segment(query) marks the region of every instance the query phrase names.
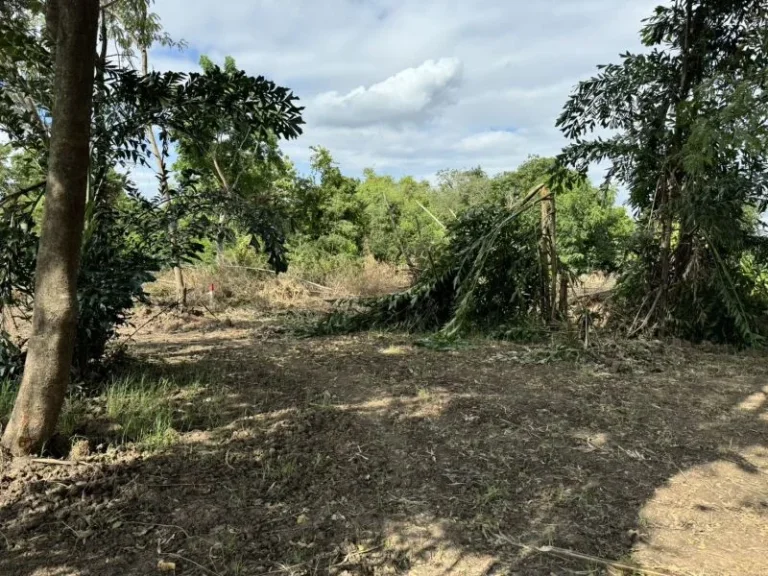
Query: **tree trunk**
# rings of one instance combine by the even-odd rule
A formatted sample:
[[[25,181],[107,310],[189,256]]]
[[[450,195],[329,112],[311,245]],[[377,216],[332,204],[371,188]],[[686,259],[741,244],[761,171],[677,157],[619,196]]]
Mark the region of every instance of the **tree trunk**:
[[[216,261],[219,267],[224,265],[224,240],[227,217],[225,213],[221,212],[219,216],[219,225],[216,238]],[[213,159],[213,164],[221,185],[228,199],[231,195],[231,190],[226,176],[218,163],[215,153]]]
[[[547,321],[555,320],[557,309],[557,291],[558,261],[556,247],[556,222],[554,194],[545,186],[540,189],[541,220],[540,241],[539,246],[541,266],[541,308],[543,319]]]
[[[41,448],[44,442],[53,434],[64,399],[69,379],[77,320],[77,301],[76,286],[84,219],[85,198],[88,176],[90,127],[99,5],[98,0],[48,0],[57,4],[50,13],[55,13],[57,20],[53,118],[49,155],[47,185],[40,240],[37,258],[33,324],[22,382],[9,423],[2,438],[2,445],[17,455],[28,454]]]
[[[181,308],[185,308],[187,303],[187,292],[184,279],[183,272],[179,266],[175,266],[173,269],[174,273],[176,287],[177,293],[177,302]]]
[[[559,307],[559,312],[562,320],[568,321],[568,296],[569,280],[566,274],[561,271],[560,276],[560,284]]]
[[[665,337],[665,326],[668,314],[668,300],[670,281],[670,274],[671,244],[673,224],[673,217],[670,203],[669,192],[665,191],[662,197],[661,213],[662,221],[662,230],[660,242],[660,264],[659,268],[660,280],[658,301],[656,313],[659,337]]]
[[[216,264],[221,267],[225,264],[224,259],[224,255],[225,247],[224,240],[226,221],[226,217],[224,213],[220,213],[218,221],[218,228],[216,236]]]

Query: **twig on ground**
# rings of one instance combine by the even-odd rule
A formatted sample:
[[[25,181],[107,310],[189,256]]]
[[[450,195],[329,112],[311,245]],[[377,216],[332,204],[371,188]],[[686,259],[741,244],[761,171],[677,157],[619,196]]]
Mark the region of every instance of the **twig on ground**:
[[[159,317],[161,315],[174,308],[178,306],[178,302],[174,302],[165,306],[158,312],[149,319],[144,323],[135,329],[133,333],[132,333],[116,347],[116,351],[120,350],[126,346],[128,342],[129,342],[135,337],[137,333]]]
[[[124,524],[140,525],[154,527],[161,527],[172,528],[180,530],[187,538],[191,537],[189,533],[184,529],[180,526],[176,525],[163,524],[151,522],[140,522],[136,521],[118,520]]]
[[[359,556],[363,556],[370,553],[380,549],[384,546],[382,545],[378,545],[361,551],[354,552],[346,555],[343,560],[335,565],[336,567],[341,566],[345,564],[354,557]]]
[[[294,569],[307,565],[321,559],[331,557],[339,554],[338,550],[318,555],[307,561],[288,566],[287,565],[274,570],[260,573],[256,576],[267,576],[275,574],[289,573]],[[343,565],[355,556],[362,556],[382,548],[384,545],[378,545],[367,549],[347,554],[342,561],[333,565],[336,567]]]
[[[201,306],[213,316],[215,320],[219,321],[220,320],[218,316],[207,306],[204,303],[200,302]]]
[[[168,552],[161,552],[160,555],[173,557],[183,561],[194,565],[202,570],[208,574],[212,574],[214,576],[222,576],[221,574],[210,569],[200,564],[195,561],[180,555],[180,554]]]
[[[33,463],[52,465],[69,466],[84,465],[85,463],[68,460],[59,460],[51,458],[35,458],[30,460]]]
[[[674,576],[673,573],[650,570],[639,567],[607,560],[594,556],[552,546],[529,546],[513,540],[502,533],[495,534],[496,540],[524,550],[585,561],[603,566],[609,568],[625,571],[643,576]]]

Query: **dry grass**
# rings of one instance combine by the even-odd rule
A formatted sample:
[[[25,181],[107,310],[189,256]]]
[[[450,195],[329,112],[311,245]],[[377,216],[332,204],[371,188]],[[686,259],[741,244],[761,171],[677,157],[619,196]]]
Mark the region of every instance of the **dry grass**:
[[[368,256],[364,260],[361,267],[348,268],[340,271],[329,279],[328,285],[337,294],[343,297],[360,297],[378,296],[395,292],[410,286],[412,279],[408,269],[377,261],[372,256]]]
[[[615,287],[617,280],[616,275],[610,274],[606,274],[599,272],[583,275],[579,278],[579,282],[574,288],[575,296],[587,296],[604,293],[610,291]]]
[[[188,303],[192,306],[211,305],[210,286],[214,286],[213,304],[218,308],[245,306],[279,310],[301,309],[326,310],[330,301],[342,298],[377,296],[393,292],[407,287],[411,280],[408,271],[367,257],[358,265],[350,266],[337,271],[320,284],[302,278],[300,269],[277,276],[265,269],[231,266],[216,267],[198,266],[184,269],[184,277],[188,292]],[[175,286],[172,271],[166,271],[158,275],[157,280],[146,287],[148,293],[156,302],[171,301],[175,298]]]

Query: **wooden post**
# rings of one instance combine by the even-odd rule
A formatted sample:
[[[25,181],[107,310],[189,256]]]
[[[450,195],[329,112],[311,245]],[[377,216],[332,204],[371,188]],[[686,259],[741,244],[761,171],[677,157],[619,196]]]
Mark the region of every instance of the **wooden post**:
[[[540,191],[541,217],[541,233],[539,246],[541,263],[541,306],[542,316],[545,320],[552,321],[556,320],[557,309],[558,258],[556,248],[556,216],[555,197],[545,185]]]
[[[550,307],[551,299],[549,291],[549,272],[550,268],[549,263],[549,250],[547,234],[548,227],[547,223],[549,219],[549,207],[545,198],[549,193],[547,188],[542,188],[539,193],[541,208],[541,229],[539,237],[539,259],[541,267],[541,284],[539,288],[541,301],[541,316],[543,320],[549,320],[551,313]]]

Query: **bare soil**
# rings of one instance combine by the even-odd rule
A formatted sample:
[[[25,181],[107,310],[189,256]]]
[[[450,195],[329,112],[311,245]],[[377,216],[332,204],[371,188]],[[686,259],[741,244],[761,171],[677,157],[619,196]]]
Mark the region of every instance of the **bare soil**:
[[[561,361],[558,349],[481,341],[447,352],[418,347],[411,336],[374,334],[306,339],[294,337],[281,320],[241,314],[225,320],[191,319],[149,325],[130,347],[133,354],[169,374],[197,374],[218,391],[210,420],[197,423],[171,449],[147,454],[130,447],[97,451],[95,446],[70,456],[69,465],[17,460],[0,463],[0,574],[38,576],[182,574],[187,575],[348,574],[480,575],[641,574],[751,576],[768,575],[768,363],[758,355],[731,354],[719,349],[645,342],[603,346],[603,362]],[[648,572],[620,568],[616,564],[641,567]]]

